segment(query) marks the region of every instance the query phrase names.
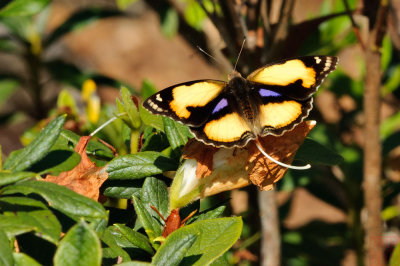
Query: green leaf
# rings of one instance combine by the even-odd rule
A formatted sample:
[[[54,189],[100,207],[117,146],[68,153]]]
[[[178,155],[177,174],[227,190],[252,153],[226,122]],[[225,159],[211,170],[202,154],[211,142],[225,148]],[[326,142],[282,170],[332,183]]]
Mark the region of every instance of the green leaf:
[[[201,30],[205,19],[206,19],[207,15],[197,1],[188,1],[188,4],[186,8],[184,13],[184,17],[186,21],[189,25],[197,30]]]
[[[69,265],[73,266],[77,265],[88,266],[92,266],[101,265],[102,254],[100,241],[95,233],[84,221],[80,221],[80,222],[71,228],[64,237],[61,241],[59,246],[56,251],[54,259],[54,265],[60,265],[64,266]]]
[[[164,126],[162,118],[162,116],[158,115],[153,115],[142,106],[139,106],[139,111],[140,117],[142,121],[144,124],[152,127],[160,131],[164,131]]]
[[[144,101],[146,99],[157,92],[157,90],[154,84],[148,79],[144,79],[142,83],[141,92],[141,97]]]
[[[115,224],[114,227],[131,243],[135,246],[145,251],[151,255],[155,254],[154,253],[154,252],[148,239],[148,238],[136,231],[124,225],[120,224]]]
[[[394,133],[395,131],[399,129],[400,119],[400,112],[397,112],[383,121],[380,126],[380,133],[381,137],[385,139],[386,138],[390,135]]]
[[[154,258],[153,262],[159,262],[157,258],[164,258],[169,255],[171,259],[176,255],[167,252],[170,250],[177,250],[173,247],[180,244],[182,239],[195,235],[197,235],[197,238],[191,246],[185,253],[183,260],[181,262],[182,265],[205,265],[209,264],[226,252],[239,238],[242,230],[243,223],[241,217],[231,217],[227,218],[220,218],[201,221],[185,226],[175,231],[166,238],[166,240],[158,250]],[[162,254],[165,252],[169,254]]]
[[[117,266],[148,266],[152,265],[151,263],[140,261],[127,261],[129,262],[125,262],[120,264],[114,265]]]
[[[107,172],[109,173],[109,179],[135,179],[142,178],[153,175],[160,174],[165,171],[175,170],[177,168],[177,164],[175,161],[156,152],[146,151],[148,152],[141,152],[134,154],[120,156],[112,160],[109,164],[107,168]]]
[[[105,231],[101,238],[101,240],[109,247],[107,248],[103,248],[103,257],[105,258],[109,258],[116,259],[117,257],[121,257],[123,262],[128,261],[132,260],[131,259],[128,253],[118,245],[117,240],[115,235],[113,235],[112,228],[113,227],[108,227]]]
[[[39,12],[44,8],[47,6],[50,1],[51,0],[28,0],[30,1],[22,0],[14,0],[4,7],[0,9],[0,16],[6,17],[7,16],[28,16],[33,15]]]
[[[155,238],[161,235],[162,231],[162,227],[158,222],[157,220],[153,218],[146,208],[142,202],[142,201],[135,197],[133,197],[133,201],[135,210],[138,217],[140,221],[154,248],[157,249],[159,245],[158,244],[153,242]]]
[[[149,213],[154,217],[158,217],[157,218],[161,224],[163,219],[149,206],[154,206],[165,218],[169,216],[168,205],[168,192],[167,187],[163,181],[153,177],[148,177],[145,181],[143,187],[141,191],[141,200]]]
[[[17,172],[13,173],[5,172],[0,172],[0,186],[2,186],[10,184],[26,179],[31,178],[37,175],[36,173],[30,172]]]
[[[105,188],[103,192],[103,195],[107,197],[117,198],[122,199],[131,199],[133,195],[139,197],[141,192],[141,189],[143,185],[143,180],[133,179],[135,180],[110,180],[106,181],[103,185]]]
[[[14,261],[12,251],[9,240],[7,236],[4,231],[0,229],[0,265],[8,266],[12,266],[14,265]]]
[[[215,208],[206,210],[202,212],[201,212],[188,220],[186,224],[191,224],[191,223],[209,219],[218,218],[220,217],[226,208],[226,206],[222,205],[224,206],[219,206]]]
[[[192,233],[188,233],[183,235],[179,238],[175,239],[175,241],[169,241],[167,245],[165,244],[160,247],[156,254],[153,258],[152,263],[155,265],[159,265],[170,266],[179,265],[182,260],[187,254],[187,253],[197,239],[199,234],[194,232]]]
[[[0,227],[3,230],[10,236],[16,236],[27,232],[34,231],[36,235],[53,243],[57,244],[61,233],[61,225],[56,217],[42,202],[25,197],[2,197],[0,200],[0,208],[3,213],[0,217],[1,222]]]
[[[128,89],[124,85],[121,89],[120,94],[121,94],[122,102],[118,99],[116,101],[119,113],[126,113],[126,115],[119,117],[133,130],[137,130],[141,125],[141,119],[140,119],[138,110],[134,102],[132,101],[131,96],[132,96]]]
[[[76,220],[82,217],[88,219],[102,218],[107,219],[107,214],[102,205],[65,187],[54,184],[54,183],[38,181],[24,181],[17,184],[8,186],[0,190],[0,193],[5,195],[9,194],[20,193],[27,195],[31,193],[36,193],[45,199],[51,207],[60,211],[70,217]]]
[[[51,174],[56,176],[63,172],[68,171],[72,169],[80,162],[81,158],[79,154],[73,151],[67,150],[51,150],[45,157],[38,162],[33,165],[29,168],[30,171],[35,172],[42,174],[46,173]]]
[[[6,102],[11,95],[16,91],[18,84],[18,83],[16,80],[12,79],[4,79],[0,80],[0,106],[2,106],[4,102]]]
[[[137,0],[117,0],[116,2],[119,9],[124,10],[126,9],[131,5],[137,2]]]
[[[64,23],[54,30],[44,42],[44,46],[48,46],[54,42],[67,33],[75,31],[89,24],[101,19],[114,16],[119,16],[123,14],[117,10],[108,9],[92,8],[80,10],[67,19]]]
[[[12,152],[9,157],[4,164],[4,168],[15,172],[24,170],[31,166],[40,160],[44,157],[49,153],[50,149],[56,141],[61,131],[63,125],[65,121],[65,115],[58,117],[50,122],[39,134],[29,145],[22,149],[17,151]]]
[[[166,37],[170,38],[176,35],[177,32],[179,27],[179,17],[177,13],[174,8],[169,8],[163,16],[162,15],[161,22],[161,31]]]
[[[187,143],[189,131],[187,127],[178,124],[178,123],[171,119],[166,117],[162,117],[164,125],[164,129],[170,144],[177,158],[181,156],[181,148]]]
[[[302,160],[311,164],[335,165],[339,164],[343,162],[343,157],[331,150],[317,142],[307,137],[302,145],[301,145],[296,154],[296,159]]]
[[[34,266],[40,266],[42,265],[35,260],[26,254],[22,253],[15,253],[14,251],[13,255],[14,261],[14,266],[27,266],[25,265]]]
[[[71,94],[67,89],[62,89],[57,98],[57,108],[61,109],[63,108],[67,108],[70,110],[71,114],[77,116],[78,114],[78,110],[75,99],[73,97]]]
[[[396,266],[400,265],[400,243],[398,243],[392,252],[392,254],[390,258],[389,265],[390,266]]]
[[[114,158],[114,155],[112,151],[105,145],[104,144],[94,140],[95,139],[91,139],[88,144],[86,150],[86,154],[106,159],[110,159]],[[69,149],[73,150],[74,148],[78,143],[81,136],[78,135],[71,131],[67,130],[62,130],[60,136],[55,145],[61,149],[65,149],[69,148]]]

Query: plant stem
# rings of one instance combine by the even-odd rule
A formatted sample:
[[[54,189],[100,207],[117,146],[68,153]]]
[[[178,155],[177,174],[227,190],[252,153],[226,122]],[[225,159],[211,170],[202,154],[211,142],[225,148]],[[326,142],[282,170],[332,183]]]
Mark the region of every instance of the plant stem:
[[[365,265],[385,266],[383,253],[382,232],[383,232],[381,216],[382,199],[381,190],[381,177],[382,169],[381,146],[379,133],[380,125],[380,109],[381,105],[380,92],[382,74],[381,71],[381,54],[380,50],[385,30],[387,13],[387,1],[383,0],[380,3],[377,13],[376,19],[372,19],[376,13],[369,16],[371,22],[374,20],[374,24],[370,26],[370,31],[366,53],[366,74],[364,100],[364,113],[365,117],[364,136],[364,176],[363,185],[365,201],[365,205],[367,212],[367,219],[365,225],[365,243],[366,247],[365,260]],[[370,1],[365,1],[366,4]]]
[[[42,87],[40,83],[40,74],[41,66],[40,61],[41,61],[40,57],[40,53],[35,55],[32,50],[30,45],[26,45],[26,51],[25,58],[29,77],[28,80],[28,85],[33,98],[33,102],[35,111],[33,114],[34,118],[41,119],[47,116],[45,104],[42,100]]]
[[[261,224],[262,230],[262,238],[260,256],[260,265],[265,266],[273,266],[280,265],[281,245],[278,210],[274,190],[268,191],[262,191],[258,192],[258,199],[260,211]]]

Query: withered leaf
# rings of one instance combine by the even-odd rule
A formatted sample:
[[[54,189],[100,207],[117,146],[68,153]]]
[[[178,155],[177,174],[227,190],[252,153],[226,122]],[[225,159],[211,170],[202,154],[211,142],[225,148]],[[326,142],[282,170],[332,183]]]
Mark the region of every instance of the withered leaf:
[[[105,167],[97,167],[94,162],[90,161],[86,153],[86,148],[90,139],[90,136],[84,136],[80,138],[80,139],[76,147],[75,146],[75,151],[80,154],[81,160],[79,164],[73,169],[69,171],[63,172],[58,176],[47,175],[43,181],[50,182],[67,187],[72,190],[80,194],[90,198],[98,202],[99,196],[99,190],[101,185],[106,181],[108,177],[108,173],[105,171]]]

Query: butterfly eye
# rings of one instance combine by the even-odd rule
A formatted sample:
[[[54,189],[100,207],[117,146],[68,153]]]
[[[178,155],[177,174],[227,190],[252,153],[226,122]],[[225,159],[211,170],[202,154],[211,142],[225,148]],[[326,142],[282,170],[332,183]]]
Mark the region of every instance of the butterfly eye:
[[[212,113],[213,114],[218,112],[227,106],[228,106],[228,103],[226,98],[224,98],[220,100],[213,110]]]
[[[260,96],[265,97],[278,97],[282,96],[281,94],[271,90],[265,89],[259,89],[259,92]]]

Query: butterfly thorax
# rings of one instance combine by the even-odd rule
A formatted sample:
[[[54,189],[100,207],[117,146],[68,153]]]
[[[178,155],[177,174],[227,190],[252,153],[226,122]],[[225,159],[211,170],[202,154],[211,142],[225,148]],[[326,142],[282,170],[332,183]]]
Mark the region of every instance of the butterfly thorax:
[[[242,115],[250,123],[248,124],[253,124],[257,112],[256,107],[251,100],[250,92],[251,88],[249,82],[245,79],[240,76],[236,76],[229,81],[227,88],[228,92],[233,96],[236,109],[236,111]]]

